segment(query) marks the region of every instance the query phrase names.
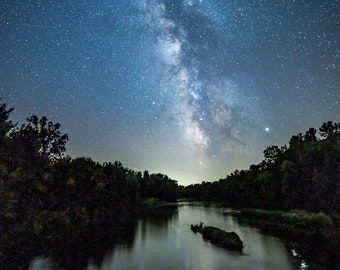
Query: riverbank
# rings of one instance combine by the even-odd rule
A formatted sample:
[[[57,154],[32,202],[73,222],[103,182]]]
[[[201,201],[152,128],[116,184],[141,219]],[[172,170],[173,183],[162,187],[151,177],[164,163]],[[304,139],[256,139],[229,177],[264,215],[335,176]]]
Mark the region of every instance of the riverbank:
[[[239,210],[228,211],[223,214],[228,215],[232,215],[238,218],[240,222],[245,222],[251,224],[265,232],[287,238],[293,238],[304,236],[317,236],[322,238],[325,240],[334,242],[336,244],[340,245],[340,230],[337,225],[337,219],[334,223],[334,219],[323,213],[314,213],[298,210],[285,212],[283,211],[271,211],[256,209],[243,209]]]
[[[56,260],[56,264],[63,269],[85,269],[89,261],[94,261],[100,264],[108,250],[112,250],[115,246],[120,244],[128,246],[132,245],[137,227],[138,220],[148,218],[166,220],[170,218],[176,211],[176,207],[167,207],[165,203],[158,202],[151,205],[137,205],[117,203],[112,205],[110,212],[105,209],[95,209],[91,211],[77,207],[69,208],[65,211],[43,211],[32,214],[28,222],[21,222],[19,215],[11,216],[0,216],[1,223],[0,230],[0,268],[5,265],[20,269],[28,269],[29,264],[32,259],[40,256],[48,256]]]
[[[231,215],[238,218],[238,222],[251,225],[261,230],[262,233],[273,235],[285,240],[287,245],[293,252],[297,251],[300,257],[309,262],[310,269],[334,269],[334,266],[340,264],[340,231],[337,218],[329,216],[323,213],[312,213],[298,210],[285,212],[283,211],[271,211],[256,209],[242,209],[224,212],[225,215]]]
[[[334,223],[331,217],[321,212],[317,213],[302,211],[298,210],[290,211],[271,211],[256,209],[243,209],[237,212],[234,212],[234,215],[244,218],[263,220],[272,223],[278,223],[287,225],[292,226],[297,229],[321,229],[334,228]]]

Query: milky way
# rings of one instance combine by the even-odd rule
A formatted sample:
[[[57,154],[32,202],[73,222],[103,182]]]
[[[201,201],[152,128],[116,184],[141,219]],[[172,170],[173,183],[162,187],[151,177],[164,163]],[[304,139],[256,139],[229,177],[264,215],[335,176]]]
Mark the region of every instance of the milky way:
[[[100,162],[119,160],[132,169],[164,173],[183,184],[217,180],[236,169],[246,168],[261,161],[265,146],[287,144],[291,135],[316,127],[329,120],[339,121],[340,103],[340,1],[221,1],[214,0],[160,1],[11,1],[1,1],[0,42],[0,97],[15,109],[12,116],[15,121],[22,121],[31,114],[45,115],[51,120],[61,122],[63,131],[70,135],[66,153],[73,157],[88,156]]]

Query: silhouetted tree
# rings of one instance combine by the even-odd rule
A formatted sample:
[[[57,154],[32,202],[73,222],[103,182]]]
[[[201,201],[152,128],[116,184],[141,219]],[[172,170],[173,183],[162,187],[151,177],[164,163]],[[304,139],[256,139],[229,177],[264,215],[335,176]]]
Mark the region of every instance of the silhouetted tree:
[[[274,145],[266,148],[263,153],[264,153],[264,161],[268,164],[275,164],[278,160],[278,159],[282,157],[283,154],[286,150],[286,146],[281,147],[275,146]]]
[[[316,138],[317,130],[313,128],[311,128],[307,131],[306,132],[303,138],[305,140],[303,141],[316,142],[317,140],[317,136]]]
[[[320,128],[319,127],[319,132],[321,136],[327,139],[328,138],[334,138],[340,134],[340,123],[333,122],[331,121],[327,121],[329,122],[324,122]]]
[[[249,170],[236,170],[230,174],[222,181],[210,183],[203,182],[199,185],[191,185],[185,188],[186,195],[190,197],[197,197],[206,200],[214,199],[227,201],[236,206],[273,209],[302,209],[310,211],[322,211],[333,214],[339,211],[340,193],[340,151],[339,124],[329,121],[321,125],[319,130],[320,136],[324,139],[318,139],[316,129],[312,128],[308,129],[304,135],[300,133],[291,137],[288,147],[269,146],[264,151],[264,160],[256,165],[251,165]]]
[[[44,116],[39,119],[35,114],[27,119],[27,124],[23,124],[18,131],[16,131],[19,135],[30,141],[36,151],[43,157],[47,159],[54,160],[58,158],[61,158],[66,149],[65,145],[68,139],[68,134],[62,134],[60,130],[60,124],[51,122]]]
[[[6,108],[9,106],[5,103],[0,103],[0,144],[2,144],[5,139],[5,138],[10,130],[11,129],[15,126],[14,125],[9,119],[9,116],[10,114],[13,110],[13,108]],[[0,100],[1,102],[1,97]]]

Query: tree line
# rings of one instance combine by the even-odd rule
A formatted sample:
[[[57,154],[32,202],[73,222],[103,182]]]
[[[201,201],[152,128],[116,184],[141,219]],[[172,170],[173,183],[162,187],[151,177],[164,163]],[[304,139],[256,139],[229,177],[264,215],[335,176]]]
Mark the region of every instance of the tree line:
[[[187,186],[183,195],[193,197],[205,200],[212,200],[229,201],[232,205],[240,207],[283,210],[298,209],[316,212],[321,211],[331,214],[339,213],[340,201],[340,123],[329,121],[323,123],[319,129],[311,128],[304,133],[300,133],[291,137],[288,146],[269,146],[263,151],[264,159],[258,164],[252,165],[246,170],[236,170],[225,178],[214,182],[204,182]]]
[[[225,178],[214,182],[204,182],[183,187],[164,174],[149,174],[148,171],[137,172],[123,166],[121,162],[108,162],[101,164],[85,157],[73,158],[65,156],[66,144],[69,135],[60,133],[60,123],[53,123],[45,117],[40,118],[35,115],[28,118],[26,123],[20,125],[10,120],[10,115],[13,110],[4,103],[0,103],[0,218],[9,217],[13,219],[20,218],[23,224],[34,227],[35,220],[43,217],[47,218],[51,215],[62,217],[66,220],[78,219],[87,220],[100,215],[108,215],[117,204],[135,205],[151,197],[163,201],[175,201],[180,197],[192,197],[197,199],[226,201],[235,206],[282,210],[299,209],[310,211],[321,211],[332,214],[339,211],[340,153],[340,123],[330,121],[323,123],[319,129],[310,128],[305,133],[292,136],[288,146],[269,146],[264,151],[264,159],[258,165],[252,165],[246,170],[236,170]]]
[[[150,197],[160,201],[176,201],[178,194],[178,182],[162,174],[149,174],[148,171],[137,172],[125,167],[119,161],[100,164],[87,157],[72,158],[65,155],[66,145],[69,136],[60,132],[60,123],[54,123],[45,117],[40,118],[35,115],[28,117],[26,123],[20,125],[10,120],[10,115],[13,110],[5,103],[0,103],[0,219],[1,223],[0,230],[1,236],[16,232],[31,232],[38,235],[48,229],[49,224],[58,224],[62,227],[77,224],[87,224],[96,220],[110,219],[115,215],[122,215],[122,207],[135,206]]]
[[[134,226],[142,208],[151,201],[175,201],[180,197],[224,201],[238,207],[284,210],[298,209],[316,212],[321,211],[332,215],[339,213],[340,201],[340,123],[330,121],[323,123],[318,130],[311,128],[303,134],[293,135],[288,146],[269,146],[264,151],[264,159],[258,165],[252,165],[246,170],[236,170],[225,178],[214,182],[205,182],[184,187],[179,185],[176,181],[161,173],[151,174],[147,171],[138,172],[125,167],[119,161],[100,164],[87,157],[72,158],[65,155],[68,136],[60,131],[61,125],[50,121],[45,117],[30,116],[24,124],[13,123],[9,118],[13,110],[0,100],[0,264],[9,265],[17,262],[20,257],[23,261],[18,265],[26,265],[32,256],[47,253],[68,259],[70,252],[77,253],[82,246],[80,253],[87,254],[86,250],[98,250],[98,239],[102,239],[101,243],[107,244],[100,248],[104,249],[123,238],[131,239],[128,228]],[[74,262],[87,257],[76,253]]]

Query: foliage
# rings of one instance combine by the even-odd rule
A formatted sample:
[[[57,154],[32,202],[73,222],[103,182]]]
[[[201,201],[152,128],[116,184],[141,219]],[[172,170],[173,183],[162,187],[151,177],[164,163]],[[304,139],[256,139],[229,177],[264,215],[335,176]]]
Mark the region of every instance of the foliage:
[[[289,225],[294,225],[295,227],[306,228],[322,228],[331,227],[334,225],[332,219],[327,215],[321,212],[317,213],[301,211],[288,211],[290,212],[282,211],[269,211],[257,209],[243,209],[240,214],[241,217],[254,218],[258,220],[261,219],[277,223]]]
[[[198,233],[203,233],[203,231],[204,227],[202,221],[200,224],[196,224],[196,225],[191,224],[191,230],[195,233],[200,232]]]
[[[218,246],[231,250],[238,251],[242,251],[244,246],[242,241],[238,235],[234,232],[227,232],[218,228],[211,226],[204,226],[202,222],[198,225],[191,225],[191,230],[195,233],[199,232],[200,233],[201,233],[204,239],[208,240],[215,245]]]
[[[6,253],[6,246],[13,246],[15,242],[26,243],[27,239],[42,239],[42,242],[58,238],[65,239],[74,234],[78,235],[89,228],[100,228],[104,223],[106,228],[116,228],[121,217],[127,217],[131,221],[131,216],[127,214],[135,211],[139,202],[151,197],[158,201],[177,201],[177,182],[162,174],[149,174],[146,170],[143,174],[124,167],[121,162],[107,163],[101,164],[85,157],[71,158],[64,155],[66,143],[68,139],[67,134],[63,134],[60,129],[62,125],[50,121],[45,117],[40,118],[34,115],[28,118],[26,123],[19,126],[12,123],[8,118],[13,109],[8,109],[6,104],[0,104],[0,256]]]
[[[279,210],[299,209],[314,212],[323,212],[333,215],[339,212],[340,200],[340,123],[329,121],[322,124],[318,134],[316,129],[312,128],[308,129],[305,134],[300,133],[291,137],[289,146],[269,146],[264,151],[264,160],[256,165],[251,165],[248,170],[235,171],[225,178],[212,183],[204,182],[186,187],[184,191],[184,196],[207,200],[229,201],[233,206]]]

